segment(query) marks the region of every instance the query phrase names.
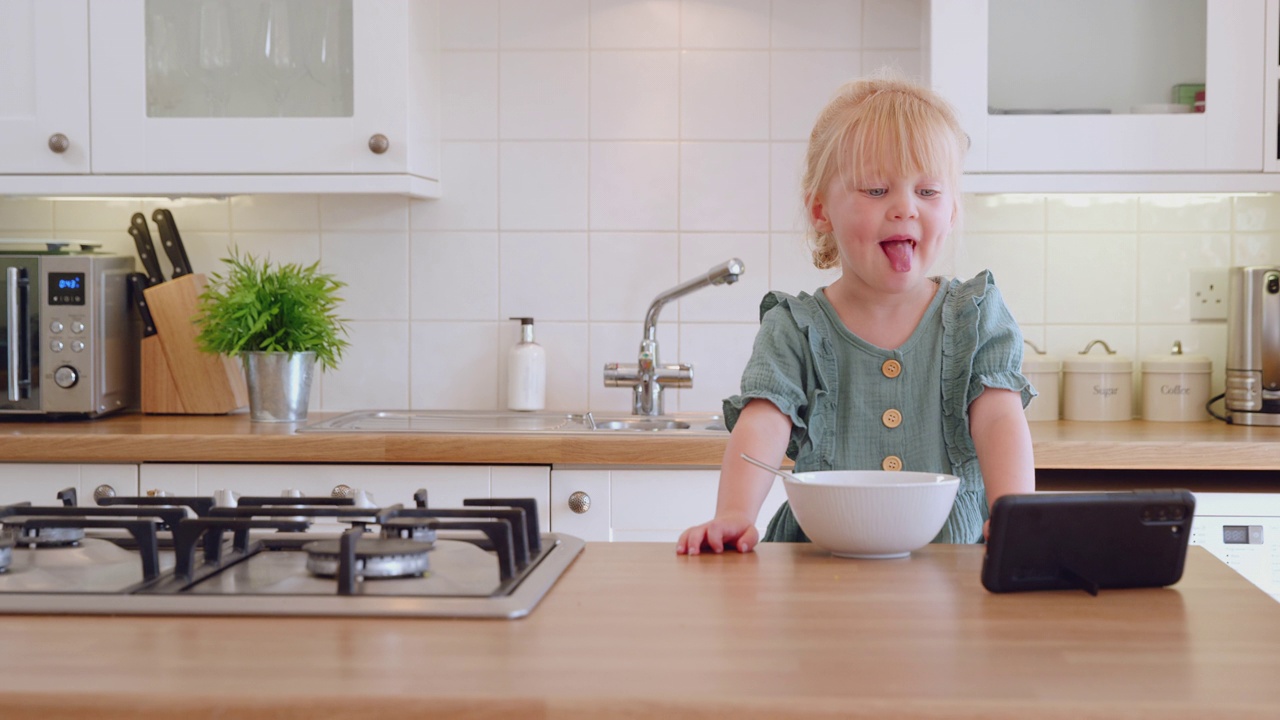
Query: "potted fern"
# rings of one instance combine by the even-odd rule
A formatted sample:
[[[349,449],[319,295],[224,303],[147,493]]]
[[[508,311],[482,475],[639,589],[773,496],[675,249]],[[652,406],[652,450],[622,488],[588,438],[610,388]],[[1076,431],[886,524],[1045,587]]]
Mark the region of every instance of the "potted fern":
[[[306,418],[312,377],[317,360],[323,369],[335,369],[347,344],[345,327],[334,311],[341,300],[336,291],[346,285],[329,274],[318,272],[318,262],[305,267],[295,264],[274,265],[233,249],[231,257],[223,259],[224,273],[212,273],[207,287],[200,296],[196,321],[201,326],[196,340],[203,351],[243,357],[249,395],[251,421],[296,422]]]

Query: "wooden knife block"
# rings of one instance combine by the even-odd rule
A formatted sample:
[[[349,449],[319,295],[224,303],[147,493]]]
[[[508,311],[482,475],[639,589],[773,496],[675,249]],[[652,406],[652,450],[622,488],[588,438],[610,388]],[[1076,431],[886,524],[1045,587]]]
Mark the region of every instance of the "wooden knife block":
[[[141,411],[146,414],[225,414],[247,405],[248,395],[241,363],[225,355],[215,355],[201,351],[196,342],[198,328],[192,319],[197,315],[198,299],[207,284],[202,274],[191,274],[147,288],[143,292],[158,333],[141,341]]]

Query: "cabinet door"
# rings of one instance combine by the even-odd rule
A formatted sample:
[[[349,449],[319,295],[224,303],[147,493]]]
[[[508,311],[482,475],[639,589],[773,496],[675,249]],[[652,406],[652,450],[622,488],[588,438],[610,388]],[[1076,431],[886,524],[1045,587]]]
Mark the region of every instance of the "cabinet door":
[[[435,33],[435,27],[412,27],[423,22],[407,0],[256,0],[233,3],[180,0],[91,0],[93,163],[93,173],[176,173],[201,174],[282,173],[404,173],[415,138],[409,137],[413,69],[425,64],[423,58],[410,56],[410,39],[416,33]],[[369,146],[375,134],[386,138],[386,149]]]
[[[616,470],[611,473],[610,489],[612,528],[612,539],[616,541],[653,541],[674,543],[685,529],[710,520],[715,513],[720,471],[714,470]],[[767,523],[785,499],[785,493],[781,481],[775,481],[758,515],[756,524],[762,536]]]
[[[1263,168],[1265,0],[1159,2],[1155,0],[1065,2],[1061,0],[949,0],[930,4],[930,77],[933,87],[956,106],[972,143],[966,166],[967,172],[1067,172],[1258,171]],[[1035,8],[1055,8],[1071,21],[1059,23],[1053,32],[1064,37],[1069,26],[1101,34],[1114,28],[1127,16],[1133,31],[1112,40],[1086,37],[1066,54],[1032,42],[1010,55],[1001,39],[1031,37],[1031,25],[1045,26]],[[1203,31],[1203,77],[1158,74],[1168,64],[1147,47],[1171,25],[1185,27],[1192,36]],[[1207,97],[1204,113],[1144,114],[1154,104],[1172,104],[1174,83],[1204,82]],[[1199,58],[1199,38],[1174,49],[1175,57]],[[1088,74],[1084,65],[1115,50],[1119,59]],[[1114,77],[1126,77],[1115,92],[1093,95]],[[1128,80],[1130,69],[1141,70]]]
[[[138,490],[138,466],[131,464],[84,464],[0,463],[0,505],[19,502],[30,502],[36,505],[58,505],[57,493],[66,488],[75,488],[79,505],[95,505],[94,492],[122,496],[136,495]]]
[[[0,173],[45,174],[87,173],[90,168],[88,28],[88,0],[6,0],[0,3]]]

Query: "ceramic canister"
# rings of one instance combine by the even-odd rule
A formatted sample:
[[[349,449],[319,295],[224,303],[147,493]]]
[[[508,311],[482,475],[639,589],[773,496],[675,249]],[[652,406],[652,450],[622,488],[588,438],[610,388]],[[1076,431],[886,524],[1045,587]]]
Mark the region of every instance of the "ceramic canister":
[[[1182,354],[1181,342],[1175,342],[1171,354],[1147,356],[1142,360],[1142,418],[1152,421],[1191,422],[1210,419],[1206,406],[1210,396],[1211,360],[1206,356]]]
[[[1021,372],[1037,391],[1038,395],[1030,401],[1025,410],[1027,421],[1057,421],[1060,416],[1060,373],[1062,365],[1061,361],[1040,351],[1028,342],[1034,351],[1024,354],[1021,367]]]
[[[1088,421],[1126,421],[1132,419],[1132,379],[1133,363],[1129,358],[1115,354],[1104,342],[1095,339],[1081,353],[1063,360],[1063,418],[1067,420]],[[1107,354],[1088,354],[1095,344],[1101,344]]]

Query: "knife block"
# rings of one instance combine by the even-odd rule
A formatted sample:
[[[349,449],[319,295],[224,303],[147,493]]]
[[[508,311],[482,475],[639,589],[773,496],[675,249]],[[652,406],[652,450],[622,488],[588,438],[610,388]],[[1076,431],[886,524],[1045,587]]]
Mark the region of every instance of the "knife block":
[[[143,339],[141,350],[141,410],[145,414],[225,414],[248,404],[248,395],[241,363],[225,355],[215,355],[201,351],[196,342],[198,328],[195,323],[199,296],[206,286],[206,278],[200,274],[191,274],[144,289],[144,295],[157,331],[156,335]]]

